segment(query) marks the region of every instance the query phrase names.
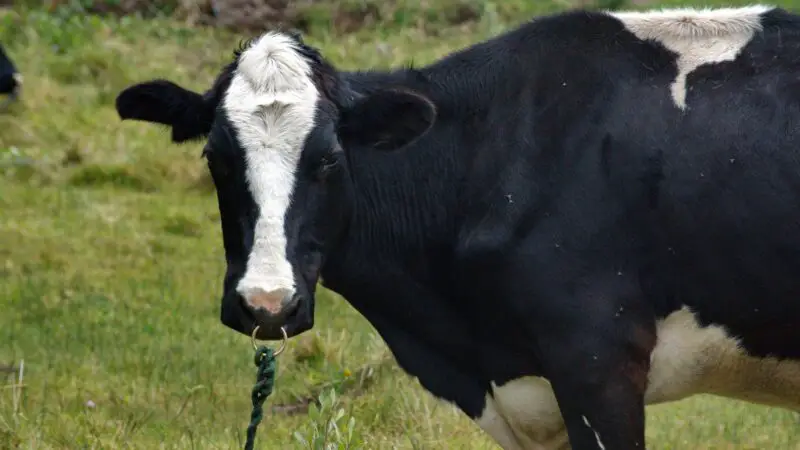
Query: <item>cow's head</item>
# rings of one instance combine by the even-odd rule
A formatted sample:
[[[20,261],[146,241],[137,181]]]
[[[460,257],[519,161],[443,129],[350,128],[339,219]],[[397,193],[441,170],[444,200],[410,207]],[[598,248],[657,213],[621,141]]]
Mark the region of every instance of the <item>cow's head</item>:
[[[6,54],[2,45],[0,45],[0,94],[8,95],[8,99],[1,103],[0,104],[0,109],[2,109],[15,100],[19,93],[21,87],[22,77],[17,71],[8,55]]]
[[[119,94],[116,105],[121,117],[171,125],[173,142],[208,137],[204,152],[217,192],[227,265],[221,311],[221,322],[235,330],[248,335],[259,324],[259,339],[278,339],[283,325],[290,336],[299,334],[313,327],[314,290],[327,254],[341,241],[351,215],[353,184],[347,157],[356,151],[390,151],[400,148],[428,131],[436,116],[433,104],[420,94],[387,88],[362,97],[345,86],[336,70],[297,36],[268,32],[237,51],[235,60],[223,69],[209,90],[201,95],[161,79],[131,86]]]

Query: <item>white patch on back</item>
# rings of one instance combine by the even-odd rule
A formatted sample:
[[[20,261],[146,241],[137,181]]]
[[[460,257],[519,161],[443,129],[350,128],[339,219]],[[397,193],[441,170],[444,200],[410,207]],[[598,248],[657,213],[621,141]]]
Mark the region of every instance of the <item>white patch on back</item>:
[[[701,326],[692,312],[685,307],[676,311],[657,323],[657,344],[652,353],[648,387],[645,396],[645,403],[649,405],[680,400],[696,394],[706,393],[800,411],[800,361],[779,360],[774,358],[757,358],[747,355],[740,347],[739,342],[728,334],[723,327],[713,325],[706,327]],[[570,448],[562,416],[549,381],[540,377],[524,377],[507,383],[500,387],[493,384],[494,399],[487,395],[486,406],[481,417],[475,421],[483,429],[505,450],[531,449],[558,450]]]
[[[667,9],[659,11],[629,12],[609,12],[608,14],[620,20],[628,30],[640,39],[657,41],[678,55],[676,63],[678,70],[677,76],[671,86],[672,96],[677,106],[683,110],[686,106],[686,80],[688,75],[700,65],[734,60],[743,48],[762,27],[760,15],[774,8],[764,4],[738,8],[696,9]]]
[[[293,292],[295,288],[292,269],[286,255],[286,238],[284,230],[284,217],[289,204],[295,177],[295,170],[306,138],[313,126],[318,93],[312,81],[310,65],[296,49],[294,41],[285,35],[270,32],[263,35],[241,54],[239,63],[225,97],[223,107],[232,125],[236,129],[239,141],[245,153],[247,183],[260,212],[255,226],[253,247],[248,258],[246,271],[236,290],[246,298],[255,291],[272,292]]]

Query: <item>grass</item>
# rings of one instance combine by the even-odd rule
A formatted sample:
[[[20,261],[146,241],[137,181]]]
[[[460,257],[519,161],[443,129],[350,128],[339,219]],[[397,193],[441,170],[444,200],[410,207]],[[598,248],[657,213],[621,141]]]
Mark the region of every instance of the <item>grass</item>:
[[[200,155],[201,144],[171,146],[166,130],[137,123],[120,123],[113,108],[114,95],[132,82],[164,76],[195,89],[204,89],[241,38],[227,31],[188,28],[167,19],[141,20],[51,15],[23,7],[0,16],[0,38],[25,75],[22,102],[0,118],[0,400],[0,449],[125,448],[242,448],[250,407],[250,391],[255,376],[249,339],[225,329],[217,318],[224,263],[216,204]],[[374,329],[342,299],[326,291],[319,292],[316,330],[292,341],[280,362],[276,390],[267,405],[277,408],[259,429],[257,447],[274,449],[301,448],[296,432],[308,439],[326,422],[317,410],[304,414],[304,399],[316,396],[324,386],[337,388],[334,408],[327,396],[322,415],[343,407],[342,428],[353,416],[355,434],[368,449],[399,448],[496,448],[480,430],[449,405],[436,401],[398,368]],[[394,66],[413,59],[419,64],[496,33],[516,20],[565,7],[563,2],[514,1],[482,4],[480,18],[448,27],[434,22],[447,15],[430,15],[431,23],[403,19],[398,26],[371,27],[340,36],[319,25],[306,38],[341,68]],[[706,396],[648,409],[648,449],[800,449],[800,424],[792,413]]]

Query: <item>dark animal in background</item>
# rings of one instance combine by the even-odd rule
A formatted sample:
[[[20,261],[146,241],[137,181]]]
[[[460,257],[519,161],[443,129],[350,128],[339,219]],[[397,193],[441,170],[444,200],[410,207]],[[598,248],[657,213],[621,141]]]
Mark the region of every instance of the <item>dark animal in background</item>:
[[[259,324],[262,339],[278,339],[282,325],[294,336],[313,327],[316,281],[345,297],[380,333],[402,368],[436,396],[454,403],[506,449],[643,450],[646,406],[708,393],[795,410],[800,407],[800,136],[796,62],[800,59],[800,17],[780,9],[757,6],[742,8],[613,13],[577,11],[541,17],[423,67],[385,72],[340,72],[299,38],[268,32],[245,47],[203,95],[160,79],[129,87],[116,99],[120,117],[171,125],[173,142],[208,137],[204,152],[216,187],[227,266],[220,319],[230,328],[247,335]]]
[[[12,61],[1,44],[0,45],[0,95],[5,95],[8,97],[4,101],[0,102],[0,108],[4,108],[17,99],[21,88],[21,76],[14,65]]]

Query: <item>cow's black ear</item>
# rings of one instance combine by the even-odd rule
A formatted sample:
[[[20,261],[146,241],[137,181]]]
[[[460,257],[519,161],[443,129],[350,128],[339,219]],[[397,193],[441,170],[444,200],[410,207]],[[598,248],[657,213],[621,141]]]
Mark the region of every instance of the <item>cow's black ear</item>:
[[[208,135],[210,131],[214,115],[214,106],[205,101],[202,95],[184,88],[166,80],[153,80],[128,87],[119,94],[116,99],[116,109],[121,119],[132,119],[167,125],[172,127],[172,141],[178,143]]]
[[[340,119],[339,135],[346,149],[349,145],[364,146],[385,151],[390,151],[402,148],[425,134],[432,126],[436,118],[436,108],[432,101],[421,94],[407,90],[388,89],[375,92],[358,101],[351,107],[342,111]]]

